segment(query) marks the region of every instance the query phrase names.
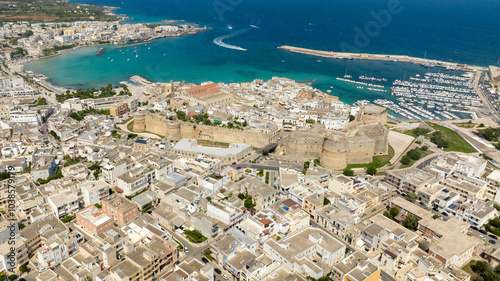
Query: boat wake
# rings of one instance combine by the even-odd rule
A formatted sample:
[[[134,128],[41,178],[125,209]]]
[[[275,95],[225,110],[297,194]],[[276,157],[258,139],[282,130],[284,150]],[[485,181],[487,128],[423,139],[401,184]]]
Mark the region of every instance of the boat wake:
[[[223,40],[240,35],[248,31],[253,28],[257,28],[252,26],[229,34],[218,37],[214,39],[213,38],[213,43],[214,43],[219,46],[226,48],[231,49],[242,51],[247,51],[247,49],[234,45],[228,44],[223,42]]]

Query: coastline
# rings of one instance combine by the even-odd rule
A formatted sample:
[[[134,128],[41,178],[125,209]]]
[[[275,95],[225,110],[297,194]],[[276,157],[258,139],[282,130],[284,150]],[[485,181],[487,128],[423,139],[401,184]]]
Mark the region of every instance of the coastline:
[[[162,38],[179,37],[191,35],[195,35],[200,32],[212,29],[210,28],[205,28],[195,27],[195,32],[188,32],[181,34],[177,34],[169,36],[159,36],[152,38],[150,38],[136,42],[126,42],[102,43],[79,45],[72,48],[58,51],[53,54],[41,57],[32,58],[28,61],[24,61],[20,62],[20,64],[24,72],[25,65],[31,62],[53,57],[57,56],[76,50],[80,48],[89,47],[101,46],[118,45],[122,45],[124,46],[115,47],[111,49],[117,49],[126,48],[132,46],[137,46],[146,44]],[[62,87],[61,85],[57,87]],[[44,73],[38,73],[43,74]]]

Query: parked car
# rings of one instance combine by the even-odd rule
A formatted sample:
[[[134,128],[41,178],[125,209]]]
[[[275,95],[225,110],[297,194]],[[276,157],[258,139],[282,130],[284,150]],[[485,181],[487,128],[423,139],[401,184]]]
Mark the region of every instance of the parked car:
[[[485,239],[485,236],[484,235],[480,235],[478,236],[482,239]]]
[[[221,274],[221,270],[217,268],[214,269],[214,270],[217,274]]]
[[[492,234],[488,235],[489,237],[496,240],[498,237],[495,235]]]
[[[209,262],[208,259],[207,260],[204,256],[202,259],[202,261],[206,264]]]
[[[477,231],[480,230],[476,227],[472,226],[470,228]]]
[[[479,230],[479,232],[486,235],[488,233],[484,230]]]
[[[228,280],[229,277],[225,274],[223,274],[222,277],[226,280]]]
[[[189,251],[189,250],[186,246],[185,248],[185,252],[188,253]]]
[[[496,241],[494,240],[489,240],[488,242],[491,244],[496,244]]]

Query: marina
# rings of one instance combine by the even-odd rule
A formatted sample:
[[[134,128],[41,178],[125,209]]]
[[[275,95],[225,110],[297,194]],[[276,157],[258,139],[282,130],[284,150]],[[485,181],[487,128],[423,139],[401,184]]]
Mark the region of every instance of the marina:
[[[387,108],[395,113],[411,120],[452,120],[464,118],[477,119],[477,113],[473,111],[476,108],[482,108],[483,104],[480,98],[476,93],[473,87],[474,73],[470,72],[461,73],[453,72],[454,74],[428,72],[422,75],[418,74],[406,80],[395,80],[391,89],[391,98],[396,98],[396,102],[389,99],[377,99],[373,103]]]

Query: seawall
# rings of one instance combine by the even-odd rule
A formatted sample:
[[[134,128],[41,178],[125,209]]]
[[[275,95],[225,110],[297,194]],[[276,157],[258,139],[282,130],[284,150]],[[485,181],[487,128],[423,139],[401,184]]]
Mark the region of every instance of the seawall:
[[[281,46],[277,48],[297,53],[327,58],[341,59],[345,59],[349,60],[354,59],[368,60],[383,61],[389,61],[413,63],[413,64],[430,65],[447,68],[448,67],[465,71],[484,71],[489,70],[485,67],[481,67],[463,64],[434,60],[403,55],[370,54],[364,53],[353,53],[341,52],[323,51],[304,48],[289,46]]]

